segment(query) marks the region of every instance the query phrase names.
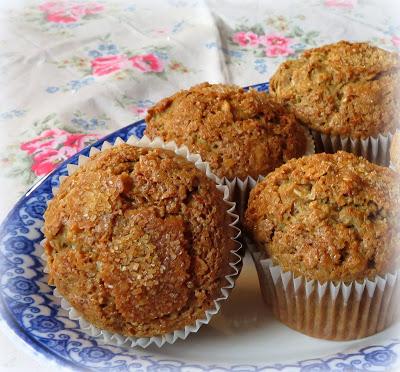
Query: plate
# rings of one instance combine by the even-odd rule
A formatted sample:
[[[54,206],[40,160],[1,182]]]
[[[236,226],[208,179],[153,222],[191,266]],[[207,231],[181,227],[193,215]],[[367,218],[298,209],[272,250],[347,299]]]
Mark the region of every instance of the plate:
[[[67,163],[77,164],[79,154],[88,155],[90,146],[72,157],[30,189],[16,204],[0,227],[0,325],[3,331],[35,356],[57,364],[58,368],[121,371],[173,372],[184,371],[291,371],[295,370],[308,371],[383,371],[400,366],[400,339],[396,337],[400,330],[400,325],[396,324],[382,333],[360,340],[344,342],[336,342],[313,339],[291,330],[274,319],[262,301],[256,272],[250,258],[245,255],[243,271],[231,296],[217,316],[197,333],[189,336],[187,340],[160,348],[154,347],[129,349],[102,343],[80,331],[78,322],[70,320],[47,284],[47,276],[43,271],[40,243],[43,237],[40,231],[47,202],[52,196],[52,187],[58,186],[60,176],[67,174]],[[124,140],[131,135],[142,136],[146,124],[142,120],[119,130],[91,145],[99,148],[104,141],[114,142],[118,136]],[[268,82],[253,87],[261,91],[268,91]]]

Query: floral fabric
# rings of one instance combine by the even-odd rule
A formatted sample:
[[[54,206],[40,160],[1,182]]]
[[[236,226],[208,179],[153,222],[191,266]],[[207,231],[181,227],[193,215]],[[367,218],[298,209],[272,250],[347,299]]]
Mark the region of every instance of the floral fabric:
[[[200,82],[228,82],[246,86],[267,81],[282,61],[296,57],[305,49],[340,40],[368,41],[389,50],[400,51],[400,9],[397,1],[338,0],[223,1],[213,0],[158,0],[154,1],[56,0],[28,1],[0,2],[0,77],[2,96],[0,106],[0,192],[1,196],[0,219],[4,216],[22,193],[37,180],[55,168],[59,163],[102,136],[144,117],[148,108],[161,98]]]

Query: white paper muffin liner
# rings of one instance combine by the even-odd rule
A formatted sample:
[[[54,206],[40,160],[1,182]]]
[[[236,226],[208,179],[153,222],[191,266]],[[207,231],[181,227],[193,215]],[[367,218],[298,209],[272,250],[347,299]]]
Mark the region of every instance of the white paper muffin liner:
[[[251,190],[257,183],[263,179],[265,175],[259,175],[257,180],[250,176],[246,177],[244,180],[237,177],[233,179],[223,178],[223,183],[229,188],[232,199],[231,201],[235,201],[237,214],[240,216],[240,220],[243,220],[244,213],[247,206],[248,197]],[[306,150],[303,156],[315,154],[315,146],[313,138],[310,132],[307,128],[303,127],[306,138],[307,143]]]
[[[216,183],[216,187],[223,195],[223,199],[228,207],[227,212],[231,221],[229,225],[234,233],[231,239],[235,242],[236,248],[231,251],[232,260],[229,264],[231,271],[229,275],[225,276],[226,282],[225,286],[221,288],[220,295],[214,302],[214,307],[206,311],[204,315],[201,319],[197,319],[194,323],[181,329],[160,336],[148,337],[129,337],[99,329],[84,319],[82,315],[58,292],[57,288],[54,289],[54,295],[61,300],[61,307],[68,312],[69,319],[78,321],[82,331],[91,336],[96,337],[104,342],[114,344],[119,346],[132,347],[138,346],[145,348],[155,343],[159,348],[165,344],[172,344],[179,339],[186,339],[190,333],[194,333],[198,331],[202,325],[209,323],[213,316],[219,312],[222,304],[228,297],[235,284],[235,281],[240,272],[242,264],[242,258],[240,254],[243,245],[238,240],[241,234],[240,229],[236,226],[239,220],[239,216],[235,212],[235,203],[231,201],[232,199],[229,188],[221,183],[221,179],[212,173],[208,164],[202,161],[200,155],[190,153],[186,146],[182,146],[178,147],[174,142],[163,142],[162,138],[156,137],[153,141],[144,135],[140,140],[136,136],[132,136],[125,142],[136,147],[153,148],[159,148],[172,151],[176,154],[185,158],[206,174],[207,177]],[[113,146],[110,142],[104,142],[100,150],[94,147],[91,148],[89,157],[83,156],[79,156],[78,165],[70,164],[67,167],[69,175],[73,174],[79,167],[87,162],[90,157],[99,152],[124,143],[123,139],[117,138]],[[44,272],[48,273],[47,258],[44,251],[42,258],[45,262]],[[53,188],[53,195],[57,194],[58,188]],[[63,175],[60,179],[61,184],[67,176]],[[46,238],[41,242],[43,248]]]
[[[391,145],[390,143],[389,156],[390,160],[389,164],[389,168],[395,171],[395,172],[399,172],[399,168],[398,170],[395,164],[392,160],[392,155],[393,155],[391,147],[393,146],[393,138],[395,138],[400,135],[400,130],[397,129],[393,135]]]
[[[312,136],[313,136],[317,152],[333,153],[341,150],[349,152],[359,156],[362,156],[371,162],[381,165],[388,166],[390,157],[389,151],[393,135],[392,133],[384,134],[380,134],[375,137],[371,136],[364,139],[335,135],[327,135],[311,129]]]
[[[271,259],[265,257],[246,236],[246,242],[255,264],[259,278],[261,292],[265,302],[269,305],[278,320],[297,331],[313,337],[334,340],[347,340],[363,338],[379,332],[390,326],[399,316],[400,272],[388,273],[381,276],[377,276],[372,280],[366,279],[362,281],[345,282],[339,281],[335,282],[331,281],[321,283],[315,280],[309,280],[301,276],[296,277],[291,271],[284,272],[278,265],[274,265]]]

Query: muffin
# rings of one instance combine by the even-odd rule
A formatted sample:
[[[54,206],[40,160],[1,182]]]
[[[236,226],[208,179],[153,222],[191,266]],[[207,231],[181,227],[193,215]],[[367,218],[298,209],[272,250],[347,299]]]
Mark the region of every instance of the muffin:
[[[237,249],[226,204],[215,183],[192,163],[170,151],[138,147],[122,144],[96,154],[63,181],[58,192],[49,204],[44,217],[45,249],[49,274],[49,283],[56,286],[59,293],[91,324],[103,330],[126,336],[139,337],[161,336],[193,325],[197,320],[205,318],[208,310],[215,308],[215,300],[222,297],[221,291],[227,284],[227,276],[238,270],[231,266],[233,251]]]
[[[273,311],[277,318],[289,326],[308,335],[329,339],[343,340],[364,337],[376,333],[391,324],[397,304],[393,292],[398,291],[397,272],[400,264],[399,245],[400,231],[399,227],[400,213],[400,177],[389,169],[375,165],[362,158],[346,152],[339,152],[334,154],[318,154],[290,161],[270,174],[251,191],[244,224],[249,235],[265,297],[272,305]]]
[[[255,179],[260,175],[265,175],[291,158],[302,156],[306,152],[307,142],[304,130],[298,123],[292,114],[288,113],[281,105],[275,102],[265,93],[258,92],[254,90],[246,91],[234,85],[214,84],[204,83],[182,91],[162,100],[149,109],[146,119],[147,126],[145,134],[152,138],[159,136],[167,141],[172,140],[180,145],[184,144],[193,152],[200,154],[203,160],[209,163],[212,171],[221,178],[225,177],[231,180],[237,178],[244,179],[249,176]]]
[[[400,131],[396,131],[393,137],[390,150],[390,159],[391,167],[398,172],[400,171]]]
[[[305,51],[299,59],[287,61],[282,63],[270,81],[270,94],[293,112],[301,123],[312,129],[318,151],[335,151],[339,149],[351,150],[356,153],[362,153],[362,141],[391,133],[399,126],[400,104],[399,96],[400,76],[400,60],[398,54],[389,52],[366,43],[352,43],[344,41]],[[387,157],[387,147],[380,149],[381,155],[373,155],[371,150],[362,155],[369,157]],[[353,144],[339,140],[349,138],[357,141]]]

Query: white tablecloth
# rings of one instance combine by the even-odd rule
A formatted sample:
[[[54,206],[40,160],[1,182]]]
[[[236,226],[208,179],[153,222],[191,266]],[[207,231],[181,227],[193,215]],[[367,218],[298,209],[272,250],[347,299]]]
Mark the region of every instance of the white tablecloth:
[[[16,1],[0,1],[0,82],[1,86],[0,115],[0,220],[4,217],[16,201],[33,183],[56,167],[61,162],[85,146],[108,133],[144,117],[147,108],[159,99],[176,91],[204,81],[234,83],[240,85],[249,85],[267,81],[281,62],[288,58],[295,58],[304,49],[344,39],[370,42],[389,50],[400,50],[400,5],[398,1],[359,0],[261,1],[203,1],[199,0],[121,1],[87,0],[65,1],[48,0],[40,2]],[[46,371],[28,357],[22,356],[9,341],[0,335],[0,370],[15,371],[19,370]]]

